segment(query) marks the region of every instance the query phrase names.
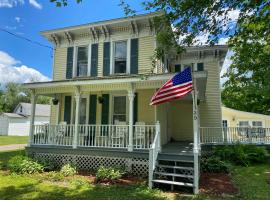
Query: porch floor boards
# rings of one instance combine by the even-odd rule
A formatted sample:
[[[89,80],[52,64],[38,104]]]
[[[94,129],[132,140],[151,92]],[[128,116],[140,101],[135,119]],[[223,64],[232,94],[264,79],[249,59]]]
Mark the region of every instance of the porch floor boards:
[[[166,144],[162,146],[162,150],[161,154],[165,154],[178,155],[193,155],[193,143],[191,142],[186,141],[184,142],[171,142]]]

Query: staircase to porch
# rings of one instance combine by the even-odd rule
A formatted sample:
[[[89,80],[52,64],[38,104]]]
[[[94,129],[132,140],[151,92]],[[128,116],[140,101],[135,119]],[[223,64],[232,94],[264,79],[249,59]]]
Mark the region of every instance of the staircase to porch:
[[[190,188],[190,189],[194,188],[194,157],[192,149],[192,144],[189,143],[177,142],[167,144],[162,148],[162,152],[158,153],[157,159],[156,161],[156,165],[153,171],[152,183],[154,187],[172,189],[170,190],[179,189],[186,189]]]

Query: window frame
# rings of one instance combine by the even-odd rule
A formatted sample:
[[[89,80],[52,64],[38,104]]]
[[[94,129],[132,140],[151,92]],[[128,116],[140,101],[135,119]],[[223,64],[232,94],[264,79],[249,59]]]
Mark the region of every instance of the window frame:
[[[125,97],[126,101],[125,112],[126,117],[126,121],[124,122],[128,123],[129,118],[129,114],[128,105],[129,104],[127,95],[126,94],[122,94],[121,93],[117,94],[110,94],[111,99],[110,101],[111,105],[110,112],[110,117],[109,121],[113,124],[114,124],[114,98],[117,97]]]
[[[83,45],[78,45],[74,47],[75,52],[74,56],[75,54],[74,58],[75,58],[73,62],[74,74],[73,73],[74,77],[85,77],[89,76],[90,71],[91,69],[89,68],[90,64],[89,62],[91,62],[90,58],[89,57],[89,53],[91,53],[91,51],[89,51],[89,45],[87,44]],[[86,75],[80,76],[78,74],[78,50],[80,47],[84,47],[87,48],[87,60]]]

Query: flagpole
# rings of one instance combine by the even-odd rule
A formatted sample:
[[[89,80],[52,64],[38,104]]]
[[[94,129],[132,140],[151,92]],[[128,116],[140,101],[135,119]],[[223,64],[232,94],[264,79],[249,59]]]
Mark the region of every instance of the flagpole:
[[[197,194],[199,193],[199,152],[198,129],[198,117],[197,98],[197,90],[196,79],[194,76],[194,71],[192,68],[192,76],[193,88],[192,92],[193,108],[193,145],[194,163],[194,182],[193,180],[194,193]]]

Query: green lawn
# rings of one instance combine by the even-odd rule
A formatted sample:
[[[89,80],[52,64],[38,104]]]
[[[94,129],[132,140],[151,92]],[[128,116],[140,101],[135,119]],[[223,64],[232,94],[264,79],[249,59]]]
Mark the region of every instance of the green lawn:
[[[149,190],[145,184],[138,184],[122,186],[112,185],[111,186],[105,185],[97,185],[91,184],[87,178],[81,176],[72,178],[59,182],[53,182],[44,178],[45,174],[37,175],[20,175],[10,174],[3,170],[6,166],[6,163],[9,158],[15,155],[24,154],[24,151],[13,151],[9,152],[0,152],[0,168],[3,167],[0,171],[0,200],[17,200],[36,199],[40,200],[45,199],[59,199],[64,200],[83,199],[122,200],[120,199],[137,200],[154,199],[158,200],[165,199],[173,200],[192,199],[206,199],[213,200],[218,198],[201,195],[196,197],[185,197],[172,193],[166,193],[159,190]],[[232,197],[227,197],[219,198],[217,199],[234,199],[261,200],[270,199],[270,161],[269,163],[248,167],[235,167],[232,173],[233,181],[240,191],[239,195]]]
[[[0,136],[0,146],[4,145],[15,144],[27,144],[28,140],[29,137],[27,136]]]

